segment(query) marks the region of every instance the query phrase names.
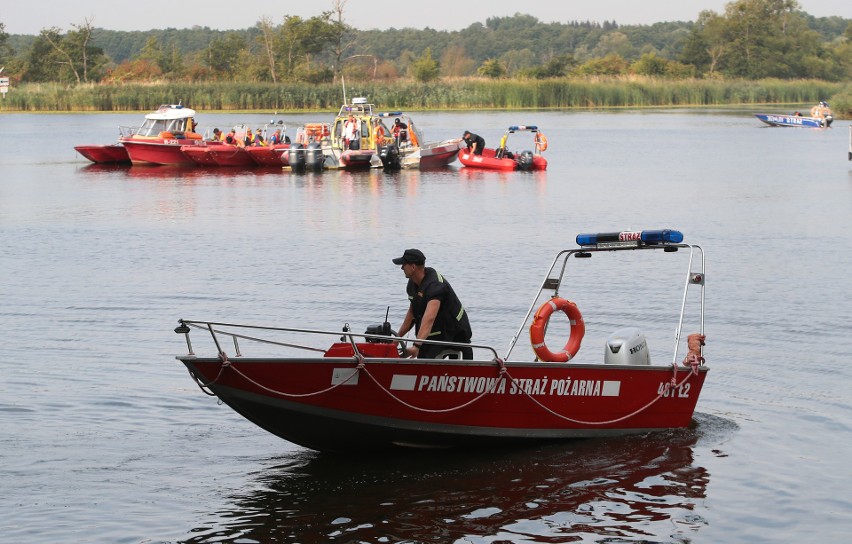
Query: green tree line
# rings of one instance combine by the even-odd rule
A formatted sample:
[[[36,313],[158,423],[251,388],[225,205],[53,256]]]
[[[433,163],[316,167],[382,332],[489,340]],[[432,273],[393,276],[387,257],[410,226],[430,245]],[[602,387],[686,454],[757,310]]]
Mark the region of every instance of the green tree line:
[[[852,76],[852,20],[836,17],[815,18],[803,12],[794,0],[737,0],[726,5],[724,12],[702,11],[695,21],[620,26],[615,22],[587,22],[544,23],[532,16],[492,17],[456,32],[422,29],[356,30],[345,23],[345,0],[335,0],[331,11],[307,19],[287,14],[278,22],[263,17],[254,27],[239,31],[219,31],[204,27],[124,32],[94,28],[90,19],[71,25],[69,29],[45,28],[36,36],[10,36],[0,21],[0,64],[13,82],[110,83],[165,81],[305,82],[312,83],[334,82],[341,74],[348,80],[392,80],[408,77],[424,82],[441,78],[468,77],[534,79],[635,74],[676,79],[721,77],[753,79],[766,78],[848,81]]]

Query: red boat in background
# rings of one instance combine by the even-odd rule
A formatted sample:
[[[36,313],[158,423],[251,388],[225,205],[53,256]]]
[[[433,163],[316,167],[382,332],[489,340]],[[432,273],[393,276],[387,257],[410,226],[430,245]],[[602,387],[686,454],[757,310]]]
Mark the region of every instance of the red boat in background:
[[[708,370],[704,363],[704,253],[700,246],[683,243],[682,233],[672,230],[586,234],[577,236],[578,248],[560,251],[553,260],[504,357],[491,346],[429,341],[446,349],[435,359],[403,358],[405,338],[396,337],[388,320],[357,335],[344,325],[343,332],[245,325],[181,319],[175,332],[185,335],[188,354],[178,356],[200,388],[264,429],[284,439],[311,449],[349,453],[395,447],[424,448],[471,447],[635,434],[689,426]],[[648,290],[626,289],[624,294],[636,311],[618,313],[606,302],[613,293],[612,283],[603,280],[596,261],[627,265],[632,280]],[[650,317],[642,325],[659,327],[658,336],[668,341],[674,320],[674,350],[666,362],[652,364],[648,340],[636,323],[617,323],[647,315],[639,292],[652,294]],[[588,329],[577,304],[564,297],[597,288],[600,300]],[[213,355],[196,356],[189,336],[192,330],[204,332]],[[511,359],[517,341],[528,332],[532,349],[527,356]],[[584,337],[603,333],[601,348],[579,349]],[[662,271],[660,263],[685,265],[685,272]],[[569,338],[562,349],[547,346],[564,342],[551,337],[567,333]],[[565,285],[569,273],[592,278]],[[461,347],[473,348],[474,359],[466,360],[461,357]],[[684,289],[661,289],[664,277]],[[676,302],[669,312],[660,308],[663,299]],[[695,327],[695,333],[682,337],[684,327]],[[604,277],[624,278],[619,274],[605,270]],[[550,318],[564,314],[562,324]]]
[[[469,149],[462,149],[458,155],[459,160],[465,167],[504,171],[534,171],[547,170],[547,161],[541,153],[547,149],[548,142],[546,138],[535,125],[516,125],[508,128],[501,140],[500,147],[496,148],[484,148],[481,155],[472,154]],[[508,136],[517,132],[529,132],[533,134],[534,150],[527,150],[519,152],[512,152],[507,148]]]
[[[194,145],[204,145],[202,136],[195,132],[196,121],[194,121],[195,111],[179,104],[175,105],[161,105],[156,111],[146,115],[143,125],[122,136],[119,141],[126,149],[132,164],[175,165],[189,165],[196,164],[181,150],[181,146]]]
[[[260,166],[271,167],[281,167],[289,165],[288,153],[291,144],[285,143],[283,144],[278,144],[262,146],[254,146],[246,148],[247,152],[256,164]]]
[[[109,144],[107,145],[87,145],[75,146],[75,150],[87,159],[95,163],[101,164],[110,163],[117,163],[115,164],[125,163],[129,164],[131,162],[126,149],[122,144]]]
[[[199,166],[208,167],[213,167],[218,166],[211,153],[210,152],[214,147],[224,145],[220,142],[206,142],[205,145],[191,145],[181,146],[181,152],[189,158],[194,163]]]

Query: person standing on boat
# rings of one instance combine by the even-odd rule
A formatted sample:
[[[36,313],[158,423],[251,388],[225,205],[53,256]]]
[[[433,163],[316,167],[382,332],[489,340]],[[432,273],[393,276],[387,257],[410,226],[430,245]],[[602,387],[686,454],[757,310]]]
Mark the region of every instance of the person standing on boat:
[[[414,327],[417,339],[406,350],[410,357],[425,358],[434,358],[447,348],[441,345],[425,344],[420,340],[434,340],[470,344],[472,332],[466,311],[446,278],[431,267],[425,267],[425,256],[419,249],[406,249],[401,257],[392,259],[393,263],[400,266],[408,281],[406,289],[410,303],[408,311],[398,332],[398,336],[404,336]],[[460,349],[464,359],[473,359],[472,347],[466,346]]]
[[[468,151],[473,153],[475,155],[482,155],[483,150],[485,147],[485,140],[480,136],[469,131],[465,131],[462,140],[466,143]]]
[[[359,137],[358,122],[354,116],[350,115],[344,126],[344,141],[346,149],[355,150],[360,149],[360,142]]]
[[[401,146],[403,143],[408,141],[408,126],[406,123],[402,122],[400,118],[396,118],[394,121],[394,125],[392,131],[393,136],[396,141],[397,146]]]

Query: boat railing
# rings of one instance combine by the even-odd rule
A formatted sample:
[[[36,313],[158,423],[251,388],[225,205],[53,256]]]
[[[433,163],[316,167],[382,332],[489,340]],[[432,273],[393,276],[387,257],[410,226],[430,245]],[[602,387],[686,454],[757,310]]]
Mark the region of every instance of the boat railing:
[[[318,347],[290,341],[285,341],[261,337],[261,334],[281,334],[311,335],[315,337],[336,337],[339,341],[348,343],[352,347],[355,358],[368,358],[359,347],[359,342],[378,343],[392,343],[404,346],[413,339],[391,335],[352,332],[346,324],[342,331],[332,331],[312,329],[279,327],[180,319],[175,333],[184,334],[188,351],[188,356],[195,357],[190,336],[191,329],[204,330],[209,333],[220,357],[227,357],[221,336],[233,343],[235,357],[244,357],[240,341],[278,347],[325,354],[330,347]],[[443,346],[448,350],[460,351],[463,347],[488,351],[494,360],[498,360],[497,349],[486,345],[430,340],[417,340],[418,343]]]
[[[691,286],[696,286],[700,289],[699,308],[699,334],[703,335],[705,328],[704,314],[705,310],[705,297],[704,293],[705,277],[705,261],[703,249],[699,245],[682,243],[662,243],[650,245],[614,245],[607,247],[605,243],[595,247],[584,247],[560,251],[553,260],[515,335],[511,339],[510,344],[503,359],[508,361],[517,342],[527,327],[533,313],[541,303],[541,296],[544,291],[552,291],[551,298],[558,297],[565,275],[570,257],[583,259],[591,257],[593,253],[620,251],[656,251],[673,252],[683,249],[689,250],[687,270],[676,331],[672,363],[677,363],[687,304],[687,296]]]

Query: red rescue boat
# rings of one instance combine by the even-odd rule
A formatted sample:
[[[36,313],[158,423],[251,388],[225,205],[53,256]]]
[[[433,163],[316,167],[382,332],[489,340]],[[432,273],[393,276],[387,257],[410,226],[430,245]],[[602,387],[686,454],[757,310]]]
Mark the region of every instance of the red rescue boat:
[[[277,144],[262,146],[254,146],[245,149],[249,155],[257,165],[269,167],[281,167],[289,165],[288,155],[290,144],[286,143],[282,144]]]
[[[500,148],[484,148],[481,155],[472,154],[469,149],[462,149],[458,155],[459,161],[466,167],[504,171],[534,171],[547,170],[547,161],[541,153],[547,149],[548,142],[546,138],[535,125],[515,125],[508,128],[501,140]],[[527,150],[516,152],[510,151],[507,146],[508,136],[517,132],[529,132],[533,134],[533,150]]]
[[[447,348],[440,358],[426,360],[400,357],[400,344],[405,341],[394,334],[388,322],[370,327],[363,333],[268,327],[180,319],[177,332],[185,335],[189,354],[178,356],[199,386],[260,427],[286,440],[317,450],[347,452],[398,447],[435,448],[479,446],[634,434],[689,426],[708,370],[704,363],[704,254],[700,246],[684,243],[680,231],[656,230],[578,235],[579,247],[558,252],[504,357],[487,345],[473,345],[474,360],[461,359],[458,344],[435,342]],[[622,327],[604,337],[602,359],[598,348],[580,350],[581,340],[591,335],[576,303],[566,301],[568,269],[588,267],[600,259],[624,263],[625,258],[611,258],[613,254],[636,256],[629,268],[634,282],[641,281],[638,270],[653,262],[648,272],[649,285],[660,285],[659,261],[674,259],[685,265],[685,272],[667,275],[683,285],[680,308],[666,313],[676,322],[672,358],[652,364],[647,339],[637,326]],[[563,313],[570,319],[570,338],[562,350],[546,347],[547,320],[552,330],[560,328],[552,318]],[[191,330],[202,330],[214,351],[212,356],[195,355],[190,338]],[[533,355],[511,358],[516,344],[529,327]],[[620,317],[605,307],[598,309],[605,318],[592,321],[611,323]],[[694,325],[696,333],[683,337],[684,327]],[[591,282],[581,281],[571,287],[572,291]],[[647,324],[660,325],[657,313]],[[663,337],[668,338],[670,325],[663,325]],[[610,284],[601,292],[613,294]],[[254,354],[242,352],[250,344]],[[687,302],[696,311],[686,313]],[[332,345],[316,346],[325,339]]]
[[[194,131],[196,124],[194,120],[195,110],[179,105],[161,105],[156,111],[146,115],[143,125],[135,129],[129,134],[123,136],[118,140],[127,150],[130,160],[134,164],[177,165],[191,165],[195,163],[182,151],[181,147],[192,145],[204,145],[202,136]]]
[[[122,144],[110,144],[108,145],[87,145],[75,146],[75,150],[87,159],[95,163],[130,163],[130,159],[126,149]]]

